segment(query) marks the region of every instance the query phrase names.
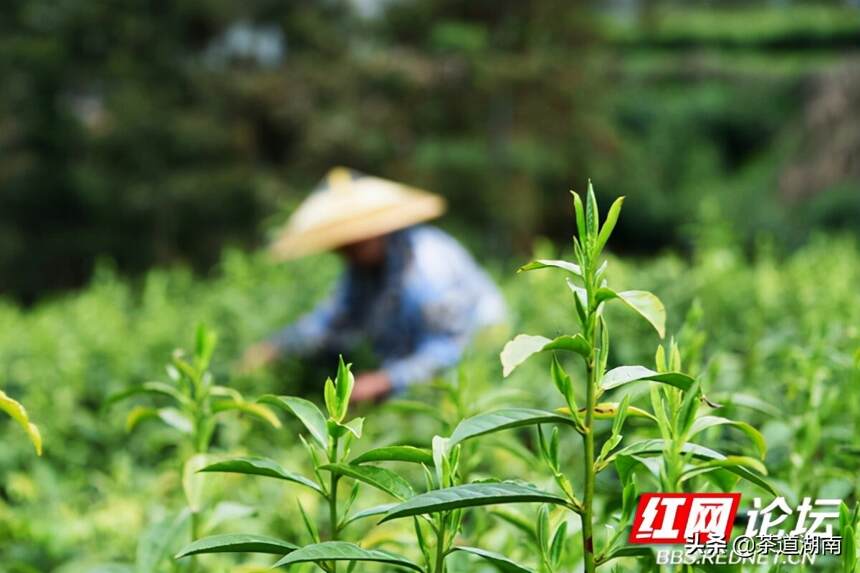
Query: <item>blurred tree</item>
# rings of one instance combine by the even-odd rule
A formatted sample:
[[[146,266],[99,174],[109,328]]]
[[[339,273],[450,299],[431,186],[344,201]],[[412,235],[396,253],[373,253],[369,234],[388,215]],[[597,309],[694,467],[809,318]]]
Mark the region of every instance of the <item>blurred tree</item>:
[[[261,68],[280,58],[283,40],[277,32],[269,39],[262,33],[262,53],[252,50],[261,31],[249,24],[251,51],[243,43],[240,25],[277,10],[294,50],[331,50],[331,38],[337,38],[337,18],[349,16],[332,1],[301,7],[262,1],[235,3],[218,0],[195,1],[102,3],[79,0],[59,4],[42,0],[9,0],[0,10],[0,74],[4,79],[0,97],[0,289],[29,300],[46,290],[78,285],[87,278],[98,255],[112,257],[123,270],[135,271],[156,264],[185,259],[203,268],[217,260],[222,245],[233,242],[250,243],[258,237],[258,222],[270,207],[269,172],[290,148],[268,130],[269,109],[242,108],[231,80],[233,64]]]
[[[860,46],[860,12],[833,1],[828,7],[789,3],[783,8],[725,2],[642,1],[587,4],[558,0],[471,0],[307,0],[302,2],[202,0],[106,2],[9,0],[0,7],[0,292],[27,300],[86,281],[98,256],[110,257],[126,273],[180,260],[206,270],[225,244],[260,245],[262,224],[274,223],[278,208],[294,205],[329,167],[337,163],[430,188],[447,196],[453,207],[445,223],[487,252],[505,254],[526,248],[537,233],[565,239],[570,233],[568,196],[558,189],[583,188],[589,175],[610,195],[629,194],[632,205],[617,232],[620,246],[646,251],[686,240],[678,221],[697,217],[703,196],[716,197],[743,237],[767,230],[795,231],[776,191],[780,173],[791,172],[796,150],[807,77],[844,59],[843,50]]]
[[[579,11],[564,1],[516,2],[395,2],[374,17],[360,17],[349,2],[325,1],[290,3],[256,0],[237,4],[220,0],[107,4],[80,0],[63,3],[15,0],[4,4],[0,27],[0,73],[4,78],[0,112],[0,290],[29,300],[46,290],[78,285],[88,277],[95,259],[103,254],[116,260],[120,269],[134,271],[159,263],[185,259],[204,269],[227,242],[253,243],[258,237],[259,222],[281,196],[299,197],[330,165],[340,163],[428,186],[449,196],[461,221],[480,230],[493,229],[504,246],[525,241],[538,227],[551,229],[565,220],[560,214],[542,222],[543,213],[557,213],[565,197],[545,192],[583,179],[592,130],[582,118],[588,108],[584,64],[576,55],[589,37]]]

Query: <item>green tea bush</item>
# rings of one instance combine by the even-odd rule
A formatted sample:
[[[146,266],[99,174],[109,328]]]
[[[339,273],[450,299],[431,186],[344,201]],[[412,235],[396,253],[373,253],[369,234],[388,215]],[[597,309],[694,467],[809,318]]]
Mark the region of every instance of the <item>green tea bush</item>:
[[[644,381],[604,390],[607,398],[594,398],[594,491],[592,505],[595,564],[625,549],[614,536],[624,525],[624,488],[710,488],[725,468],[686,479],[671,455],[679,447],[684,461],[696,466],[710,462],[682,455],[692,442],[735,459],[754,476],[760,473],[756,443],[741,423],[759,429],[766,443],[767,483],[792,503],[805,496],[839,497],[852,509],[858,493],[860,389],[860,253],[854,240],[821,236],[793,254],[781,257],[763,243],[750,258],[728,235],[706,241],[687,259],[670,254],[647,260],[624,260],[607,254],[601,281],[659,293],[666,310],[665,332],[675,334],[656,361],[654,328],[616,298],[607,299],[590,314],[613,329],[605,371],[640,363],[659,376],[684,369],[700,390]],[[129,571],[141,546],[163,541],[166,555],[178,553],[191,537],[187,526],[170,536],[172,519],[186,508],[181,465],[191,444],[174,428],[151,423],[128,435],[122,407],[104,408],[109,397],[151,381],[176,346],[194,346],[192,324],[205,321],[219,332],[219,348],[209,368],[215,382],[249,396],[294,394],[300,386],[289,367],[248,377],[234,374],[232,364],[243,348],[309,308],[328,288],[338,269],[332,258],[322,257],[276,266],[263,257],[230,252],[212,277],[198,280],[182,269],[155,271],[136,284],[120,280],[105,267],[87,289],[26,310],[0,303],[0,361],[4,392],[23,403],[44,434],[46,451],[37,458],[15,424],[0,418],[0,543],[3,573]],[[585,504],[585,419],[589,379],[603,380],[577,352],[560,351],[559,359],[522,361],[503,382],[497,347],[473,354],[458,370],[372,411],[355,411],[367,420],[360,440],[353,437],[348,457],[341,448],[336,463],[351,465],[364,454],[392,446],[418,448],[424,463],[385,460],[358,464],[396,471],[420,497],[477,485],[527,489],[534,503],[454,509],[390,519],[376,526],[385,513],[343,524],[344,519],[399,500],[350,475],[338,479],[339,543],[360,542],[363,550],[385,550],[433,572],[440,561],[450,571],[477,571],[506,559],[536,569],[566,571],[582,567],[588,560],[580,514]],[[285,540],[299,547],[317,544],[302,520],[296,498],[317,528],[320,544],[331,540],[329,502],[310,488],[280,480],[204,472],[202,537],[241,533]],[[318,466],[297,436],[309,432],[299,419],[288,415],[279,430],[245,415],[223,415],[208,447],[215,460],[270,456],[286,471],[329,485],[328,451],[317,444]],[[566,272],[576,288],[571,292],[553,271],[512,274],[509,264],[498,276],[511,307],[516,332],[541,333],[549,340],[588,337],[576,308],[576,289],[588,289],[578,276]],[[553,415],[535,427],[486,434],[451,445],[460,422],[513,404]],[[203,570],[262,570],[274,562],[265,556],[199,555]],[[693,437],[675,424],[673,404],[686,403],[704,414],[734,421],[706,426]],[[655,471],[637,464],[627,477],[617,469],[625,447],[663,439],[647,456]],[[151,571],[184,571],[189,560],[164,559]],[[550,245],[538,245],[535,259],[571,259]],[[620,555],[606,566],[635,570],[640,558]],[[815,570],[849,570],[849,557],[822,563]],[[761,495],[761,485],[743,479],[736,487],[746,496]],[[163,396],[134,398],[147,407],[170,407]],[[846,509],[840,519],[845,531],[857,529],[856,515]],[[573,263],[596,276],[596,259],[584,266],[573,252]],[[601,449],[621,437],[601,461]],[[716,411],[698,397],[703,388]],[[352,502],[353,483],[363,484]],[[366,563],[355,570],[385,567]],[[602,413],[604,403],[618,405]]]

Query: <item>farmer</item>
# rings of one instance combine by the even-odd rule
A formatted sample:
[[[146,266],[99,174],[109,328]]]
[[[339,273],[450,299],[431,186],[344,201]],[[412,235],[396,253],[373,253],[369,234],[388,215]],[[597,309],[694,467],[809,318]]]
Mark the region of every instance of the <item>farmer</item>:
[[[444,199],[436,195],[339,167],[331,170],[322,183],[294,213],[272,250],[279,259],[290,259],[325,250],[335,250],[344,260],[347,267],[332,296],[307,315],[247,350],[241,363],[245,370],[254,369],[284,355],[301,356],[345,353],[366,339],[381,362],[380,369],[356,374],[353,401],[376,401],[436,375],[459,361],[467,344],[480,329],[505,323],[506,307],[498,289],[462,246],[441,230],[418,224],[440,216],[445,209]]]

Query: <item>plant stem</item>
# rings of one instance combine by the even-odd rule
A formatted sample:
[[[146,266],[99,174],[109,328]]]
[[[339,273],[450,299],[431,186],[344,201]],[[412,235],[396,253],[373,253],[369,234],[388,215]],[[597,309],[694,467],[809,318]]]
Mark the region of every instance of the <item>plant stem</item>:
[[[584,266],[584,280],[587,297],[587,318],[585,326],[585,334],[591,348],[587,363],[585,430],[583,435],[584,445],[584,489],[582,519],[583,552],[585,573],[592,573],[596,570],[593,531],[593,505],[595,488],[594,417],[599,359],[597,352],[598,342],[598,316],[597,307],[595,303],[596,279],[592,261],[588,260]]]
[[[595,569],[593,534],[593,505],[595,476],[594,471],[594,444],[593,417],[595,401],[593,376],[594,370],[593,364],[588,365],[588,374],[585,425],[585,432],[583,436],[585,460],[584,467],[584,488],[583,509],[581,517],[582,523],[583,547],[586,573],[593,573]]]
[[[200,514],[196,511],[192,511],[190,516],[191,522],[191,542],[196,541],[200,536]],[[189,561],[188,573],[194,573],[197,569],[197,564],[196,557],[193,555]]]
[[[440,526],[437,533],[436,553],[434,573],[445,573],[444,561],[445,557],[445,542],[448,514],[442,514]]]
[[[329,491],[329,507],[330,529],[330,541],[337,541],[339,536],[338,511],[338,484],[340,476],[333,472],[330,474]],[[328,455],[329,459],[329,463],[337,463],[338,449],[338,439],[332,436],[330,448]],[[337,573],[337,561],[332,561],[330,565],[330,572]]]

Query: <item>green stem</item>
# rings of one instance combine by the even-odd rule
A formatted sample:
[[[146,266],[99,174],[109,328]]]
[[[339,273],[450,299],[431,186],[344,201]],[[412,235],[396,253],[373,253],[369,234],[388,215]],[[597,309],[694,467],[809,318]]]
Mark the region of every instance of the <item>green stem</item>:
[[[438,529],[437,534],[436,553],[434,573],[445,573],[444,561],[445,559],[445,542],[448,514],[442,514],[440,526]]]
[[[595,407],[598,369],[597,365],[599,361],[597,352],[598,340],[598,316],[597,307],[594,303],[595,287],[595,277],[591,261],[587,261],[584,280],[588,301],[587,309],[586,336],[591,348],[587,364],[586,408],[584,423],[585,431],[583,435],[585,460],[584,465],[584,493],[582,507],[582,532],[584,563],[585,573],[594,573],[596,569],[593,530],[593,505],[595,489],[595,454],[594,431],[594,411]]]
[[[338,484],[340,476],[333,472],[330,477],[329,488],[329,508],[330,530],[330,541],[337,541],[339,536],[338,511]],[[332,436],[331,440],[330,449],[328,453],[329,463],[337,463],[338,449],[338,439]],[[330,564],[330,572],[337,573],[337,562],[333,560]]]
[[[595,478],[594,469],[594,442],[593,417],[595,402],[595,396],[593,378],[594,367],[589,364],[588,371],[585,426],[585,434],[583,435],[585,460],[584,467],[584,492],[582,517],[583,545],[586,573],[593,573],[595,569],[595,561],[593,535],[593,515],[594,485]]]
[[[194,542],[200,538],[200,530],[201,524],[199,511],[192,511],[190,516],[191,522],[191,541]],[[196,557],[192,556],[189,560],[188,573],[194,573],[197,569],[197,564]]]

